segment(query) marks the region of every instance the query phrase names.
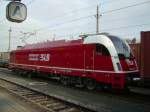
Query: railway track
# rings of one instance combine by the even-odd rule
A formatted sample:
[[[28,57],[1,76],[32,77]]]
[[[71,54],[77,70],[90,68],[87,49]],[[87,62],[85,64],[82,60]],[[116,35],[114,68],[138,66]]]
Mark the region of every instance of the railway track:
[[[140,96],[145,97],[150,97],[150,90],[145,88],[138,87],[134,87],[130,86],[129,88],[130,90],[131,91],[126,93],[135,97],[135,96],[142,97]],[[8,74],[12,74],[11,70],[9,70],[6,68],[0,68],[0,72],[2,72]],[[107,92],[105,93],[103,90],[104,94],[107,94],[109,92]],[[108,91],[111,93],[112,93],[112,91]],[[15,73],[15,75],[16,75],[16,74]],[[116,92],[115,93],[116,95]]]
[[[93,111],[82,107],[65,101],[49,96],[42,93],[40,93],[36,91],[30,90],[32,89],[26,88],[24,87],[13,83],[2,79],[0,79],[0,86],[4,88],[10,92],[22,98],[27,101],[37,105],[45,110],[47,111],[45,112],[93,112]]]
[[[55,99],[60,101],[64,104],[71,108],[72,106],[78,109],[72,112],[91,112],[91,110],[97,111],[100,112],[109,112],[113,110],[120,112],[132,111],[133,112],[142,112],[138,110],[149,110],[150,100],[150,96],[148,95],[143,94],[134,92],[133,91],[125,93],[114,91],[99,91],[99,89],[94,91],[89,91],[85,89],[77,88],[72,88],[72,87],[69,89],[61,85],[57,84],[57,82],[45,81],[45,79],[38,78],[34,79],[29,79],[22,77],[21,77],[17,74],[12,74],[12,72],[6,69],[5,70],[0,69],[1,76],[0,77],[0,81],[1,83],[1,78],[3,82],[4,81],[11,83],[15,85],[18,85],[24,88],[26,88],[36,93],[39,93],[43,95],[46,97],[53,96],[49,98]],[[40,100],[43,100],[40,104],[40,101],[38,102],[38,96],[39,95],[35,94],[37,97],[35,95],[35,98],[30,98],[34,101],[30,101],[30,99],[26,100],[32,102],[37,105],[38,105],[49,111],[46,106],[43,107],[44,104],[47,105],[48,100],[42,99]],[[55,112],[68,112],[65,110],[61,110],[57,109],[59,110]],[[33,96],[31,93],[31,95],[29,94],[27,98]],[[37,102],[35,103],[34,99],[37,99]],[[0,86],[4,86],[0,83]],[[67,105],[71,105],[71,107],[69,106]],[[40,96],[39,101],[40,99],[41,97]],[[137,106],[137,108],[134,107]],[[124,111],[121,110],[125,109],[124,110]],[[38,83],[41,82],[40,84]],[[73,111],[68,111],[71,112]]]

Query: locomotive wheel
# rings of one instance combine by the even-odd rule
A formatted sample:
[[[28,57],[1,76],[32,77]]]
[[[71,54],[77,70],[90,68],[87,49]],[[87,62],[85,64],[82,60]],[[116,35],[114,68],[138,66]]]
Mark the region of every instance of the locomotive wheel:
[[[94,90],[95,89],[97,85],[95,80],[89,78],[85,78],[87,79],[84,79],[84,83],[87,89],[90,90]]]
[[[27,78],[31,79],[29,78],[33,78],[33,72],[32,71],[28,71],[28,73],[27,71],[25,75],[27,76]]]
[[[70,78],[66,76],[61,76],[60,79],[61,83],[65,86],[68,86],[70,84],[69,81]]]

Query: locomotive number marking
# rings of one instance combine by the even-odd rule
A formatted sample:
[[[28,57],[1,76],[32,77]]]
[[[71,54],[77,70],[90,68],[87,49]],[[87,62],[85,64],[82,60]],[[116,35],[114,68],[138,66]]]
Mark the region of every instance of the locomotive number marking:
[[[49,61],[50,59],[50,54],[29,54],[28,57],[29,60],[32,61]]]

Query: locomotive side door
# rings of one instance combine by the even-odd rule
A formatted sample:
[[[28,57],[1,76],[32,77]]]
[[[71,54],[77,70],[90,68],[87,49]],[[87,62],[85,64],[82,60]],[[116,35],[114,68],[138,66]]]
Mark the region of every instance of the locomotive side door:
[[[91,45],[87,45],[85,50],[84,53],[84,68],[89,70],[93,70],[94,68],[93,69],[94,65],[94,51],[92,46]]]

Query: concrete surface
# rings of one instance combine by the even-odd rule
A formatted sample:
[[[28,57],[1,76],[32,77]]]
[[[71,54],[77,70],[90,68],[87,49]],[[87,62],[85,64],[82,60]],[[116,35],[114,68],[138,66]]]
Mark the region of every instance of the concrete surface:
[[[6,90],[0,87],[0,112],[41,112],[43,111],[36,108],[37,107],[32,106],[28,103],[27,103],[24,101],[16,97],[15,95],[11,94]]]
[[[142,94],[145,95],[149,95],[150,97],[150,89],[145,88],[133,87],[129,87],[130,90],[136,93]]]
[[[51,96],[55,96],[55,97],[63,99],[67,99],[68,101],[73,102],[77,104],[83,105],[93,109],[99,112],[149,112],[150,110],[150,100],[146,100],[136,99],[135,100],[128,98],[110,94],[106,94],[99,92],[93,92],[83,91],[79,89],[72,88],[68,88],[63,86],[60,85],[62,84],[52,82],[48,81],[50,82],[44,81],[49,84],[45,85],[31,85],[31,83],[39,81],[38,79],[29,79],[20,77],[15,75],[9,74],[4,73],[0,72],[0,78],[14,82],[23,86],[25,86],[37,91],[42,92]]]

